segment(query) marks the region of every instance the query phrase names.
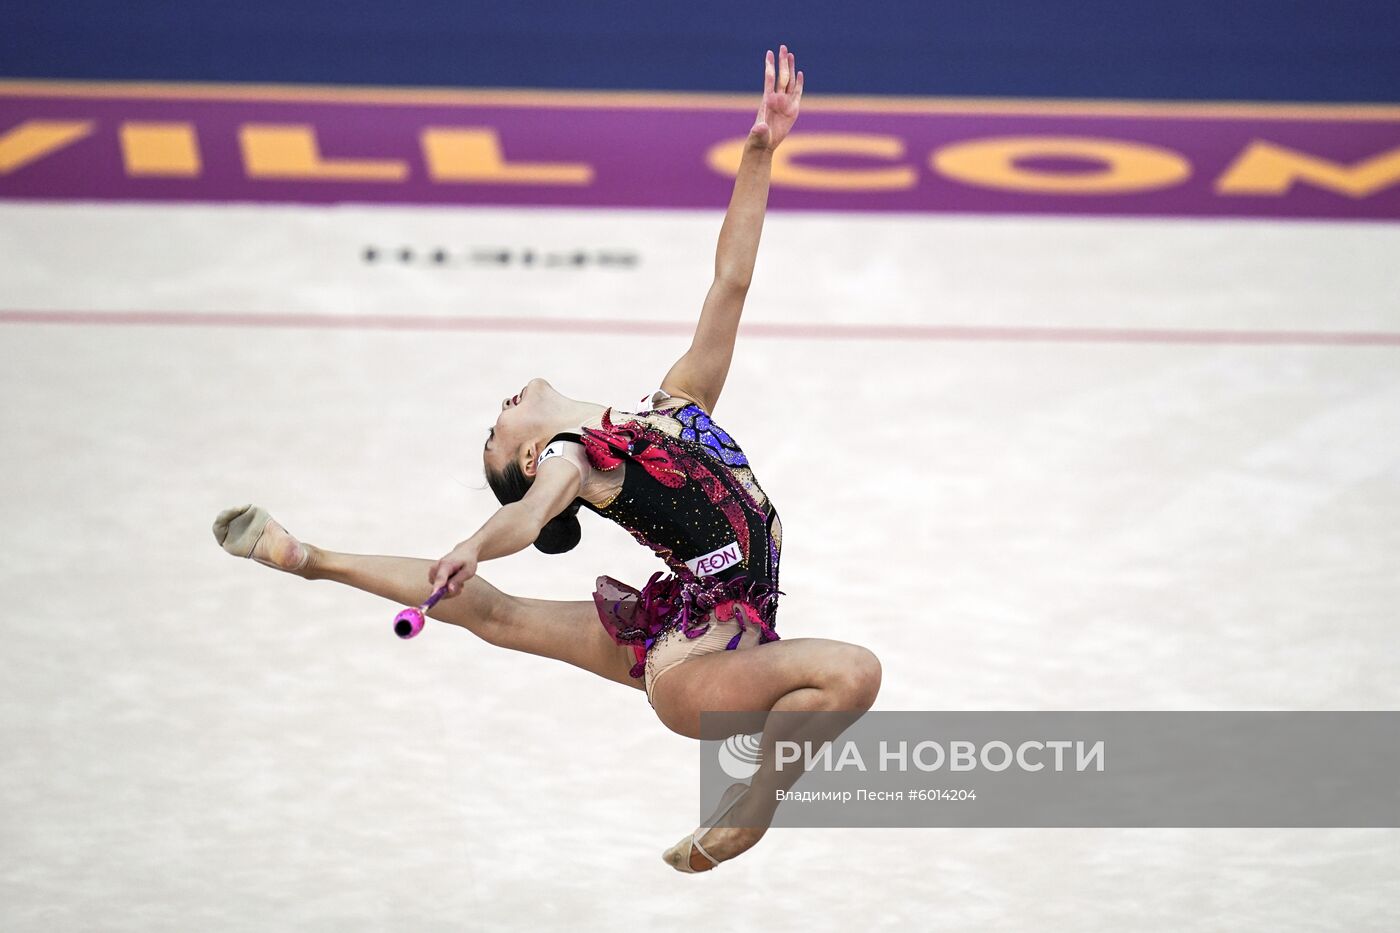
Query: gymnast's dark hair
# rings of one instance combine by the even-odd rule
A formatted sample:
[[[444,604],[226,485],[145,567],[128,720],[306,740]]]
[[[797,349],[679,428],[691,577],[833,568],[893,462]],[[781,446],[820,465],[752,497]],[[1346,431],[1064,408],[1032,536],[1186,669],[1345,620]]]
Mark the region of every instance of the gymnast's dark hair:
[[[581,538],[581,527],[576,514],[581,504],[576,500],[544,525],[533,544],[542,553],[555,554],[567,552],[576,546]],[[530,485],[519,463],[512,461],[499,473],[486,469],[486,477],[499,502],[504,505],[523,499]]]

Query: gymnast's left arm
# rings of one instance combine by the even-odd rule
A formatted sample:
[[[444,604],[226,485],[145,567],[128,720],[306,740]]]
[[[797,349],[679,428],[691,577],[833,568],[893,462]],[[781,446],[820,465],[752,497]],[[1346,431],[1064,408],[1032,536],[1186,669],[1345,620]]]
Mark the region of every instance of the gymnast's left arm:
[[[475,575],[479,562],[514,554],[533,543],[546,523],[569,506],[577,496],[581,487],[581,475],[576,463],[566,463],[564,457],[554,457],[525,471],[533,479],[523,499],[500,506],[477,532],[428,568],[428,578],[434,589],[447,586],[446,598],[457,595],[467,581]]]
[[[795,67],[795,56],[781,45],[776,64],[772,51],[766,53],[764,90],[756,121],[747,139],[717,246],[714,281],[708,291],[690,348],[670,370],[660,386],[664,392],[693,400],[712,413],[726,380],[742,310],[752,276],[766,209],[773,153],[791,129],[797,117],[804,77]]]

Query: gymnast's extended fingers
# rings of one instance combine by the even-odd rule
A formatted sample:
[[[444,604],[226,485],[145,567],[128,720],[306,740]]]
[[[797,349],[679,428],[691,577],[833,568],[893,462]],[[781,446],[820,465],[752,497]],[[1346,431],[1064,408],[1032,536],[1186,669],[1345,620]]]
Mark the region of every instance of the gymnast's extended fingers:
[[[780,45],[779,56],[779,67],[776,90],[780,92],[786,92],[789,79],[789,57],[786,45]]]
[[[765,93],[771,93],[774,89],[774,77],[775,73],[774,62],[774,56],[772,50],[768,50],[766,54],[764,87]]]

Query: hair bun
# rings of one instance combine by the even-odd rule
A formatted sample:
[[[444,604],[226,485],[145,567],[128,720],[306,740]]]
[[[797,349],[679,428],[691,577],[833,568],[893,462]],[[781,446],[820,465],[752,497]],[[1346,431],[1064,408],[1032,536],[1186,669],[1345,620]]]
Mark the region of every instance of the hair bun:
[[[560,554],[573,549],[581,539],[581,528],[577,515],[579,505],[575,502],[545,524],[541,529],[534,543],[535,548],[546,554]]]

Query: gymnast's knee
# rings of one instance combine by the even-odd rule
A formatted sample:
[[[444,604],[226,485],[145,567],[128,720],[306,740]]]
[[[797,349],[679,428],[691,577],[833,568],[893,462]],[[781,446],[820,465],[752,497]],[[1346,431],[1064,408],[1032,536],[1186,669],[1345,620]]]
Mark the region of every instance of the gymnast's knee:
[[[522,600],[498,589],[478,577],[474,577],[455,600],[441,604],[429,615],[441,621],[468,629],[489,644],[500,645],[508,640],[512,626],[518,623],[524,608]]]
[[[855,710],[868,710],[874,703],[881,684],[882,671],[879,659],[871,650],[858,645],[846,645],[843,649],[843,655],[835,673],[835,688],[842,697],[842,709]]]

